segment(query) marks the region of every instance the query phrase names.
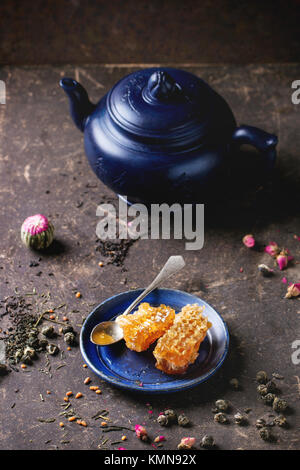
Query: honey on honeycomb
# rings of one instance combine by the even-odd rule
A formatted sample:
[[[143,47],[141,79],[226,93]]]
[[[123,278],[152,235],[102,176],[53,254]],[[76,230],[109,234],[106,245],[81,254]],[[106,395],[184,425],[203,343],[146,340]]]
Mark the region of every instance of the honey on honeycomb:
[[[196,304],[183,306],[182,310],[175,316],[174,323],[158,341],[153,353],[156,359],[156,367],[164,372],[168,374],[181,374],[185,373],[189,365],[195,362],[198,355],[198,351],[201,343],[204,339],[208,330],[212,325],[207,318],[202,316],[204,308]]]
[[[132,314],[126,315],[120,315],[116,320],[117,322],[123,330],[126,346],[130,349],[139,352],[144,351],[157,339],[165,333],[168,328],[172,325],[175,318],[175,310],[163,304],[158,307],[154,307],[145,302],[140,304],[138,310]]]

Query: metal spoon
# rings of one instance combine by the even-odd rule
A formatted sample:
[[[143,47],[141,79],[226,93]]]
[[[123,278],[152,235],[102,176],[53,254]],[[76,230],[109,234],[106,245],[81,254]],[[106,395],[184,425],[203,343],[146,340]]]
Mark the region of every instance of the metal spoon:
[[[186,265],[182,256],[171,256],[157,276],[152,282],[130,305],[123,313],[125,315],[129,314],[146,296],[168,278],[180,270]],[[92,331],[90,337],[91,342],[101,346],[113,344],[123,339],[123,331],[116,321],[104,321],[95,326]],[[100,336],[102,333],[102,339]]]

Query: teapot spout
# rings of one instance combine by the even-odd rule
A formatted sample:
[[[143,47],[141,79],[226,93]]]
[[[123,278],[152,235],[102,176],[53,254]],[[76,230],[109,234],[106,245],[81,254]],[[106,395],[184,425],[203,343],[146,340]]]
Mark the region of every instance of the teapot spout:
[[[60,85],[68,96],[70,103],[70,113],[73,120],[76,126],[82,131],[84,130],[85,126],[86,120],[91,113],[92,113],[96,106],[90,102],[89,98],[87,93],[83,86],[75,80],[71,78],[62,78],[60,81]]]

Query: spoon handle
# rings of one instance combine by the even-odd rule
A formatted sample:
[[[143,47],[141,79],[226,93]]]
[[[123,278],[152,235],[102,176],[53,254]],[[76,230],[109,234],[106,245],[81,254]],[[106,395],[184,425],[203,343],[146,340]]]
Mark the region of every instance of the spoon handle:
[[[141,293],[123,313],[125,315],[129,314],[140,302],[143,299],[152,291],[168,278],[180,270],[185,266],[185,262],[182,256],[171,256],[163,267],[159,273],[149,286]]]

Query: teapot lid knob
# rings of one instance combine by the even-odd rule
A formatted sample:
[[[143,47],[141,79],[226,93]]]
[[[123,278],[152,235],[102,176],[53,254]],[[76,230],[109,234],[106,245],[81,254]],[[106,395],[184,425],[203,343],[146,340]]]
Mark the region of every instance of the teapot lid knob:
[[[176,82],[168,73],[164,71],[158,70],[153,73],[148,80],[147,89],[148,98],[149,97],[155,100],[161,100],[159,101],[169,100],[172,96],[177,95],[181,88]]]

